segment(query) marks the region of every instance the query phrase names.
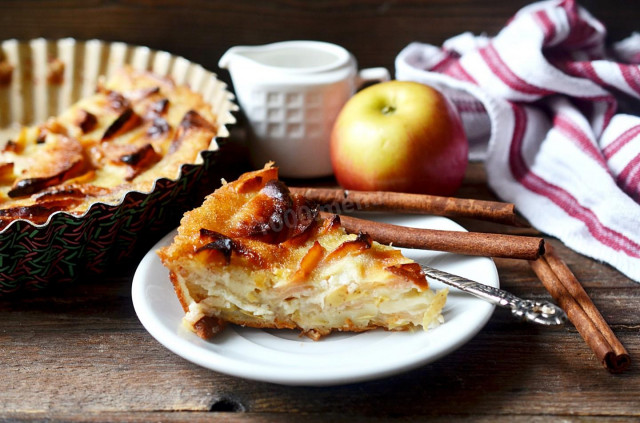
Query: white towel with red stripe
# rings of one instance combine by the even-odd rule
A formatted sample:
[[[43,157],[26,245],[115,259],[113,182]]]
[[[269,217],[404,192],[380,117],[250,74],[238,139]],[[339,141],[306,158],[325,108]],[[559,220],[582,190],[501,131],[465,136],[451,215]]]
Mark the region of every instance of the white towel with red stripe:
[[[640,105],[640,34],[635,34],[609,49],[605,47],[606,28],[573,0],[537,2],[521,9],[495,37],[477,36],[466,33],[448,40],[440,47],[419,43],[411,43],[396,57],[396,79],[413,80],[435,86],[450,96],[461,114],[470,142],[471,158],[484,158],[490,187],[505,201],[513,202],[534,227],[559,239],[575,251],[610,264],[635,281],[640,281],[640,117],[622,112],[622,103]]]

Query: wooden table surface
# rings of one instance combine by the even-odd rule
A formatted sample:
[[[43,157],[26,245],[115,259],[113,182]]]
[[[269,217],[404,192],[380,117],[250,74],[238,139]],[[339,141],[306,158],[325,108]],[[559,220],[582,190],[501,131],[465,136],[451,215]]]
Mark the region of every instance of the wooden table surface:
[[[168,351],[148,334],[135,315],[130,292],[132,276],[140,256],[113,271],[39,297],[0,299],[0,418],[16,419],[117,421],[180,420],[200,421],[214,416],[231,421],[257,420],[262,421],[365,421],[383,419],[419,421],[428,417],[438,421],[464,420],[483,421],[548,421],[553,419],[623,421],[640,417],[640,315],[638,311],[640,287],[613,269],[570,251],[556,240],[547,238],[569,265],[630,353],[634,364],[622,375],[613,375],[604,370],[573,327],[543,328],[514,321],[508,312],[497,310],[483,330],[468,343],[440,360],[410,372],[375,381],[334,387],[290,387],[240,379],[200,368]],[[363,66],[383,65],[392,68],[394,56],[411,40],[439,43],[462,31],[495,33],[525,1],[440,0],[405,2],[363,0],[351,2],[328,1],[168,1],[0,1],[0,39],[67,36],[125,41],[171,51],[216,70],[217,59],[229,47],[236,44],[259,44],[278,40],[310,38],[340,43],[354,52]],[[640,2],[591,0],[582,3],[609,27],[612,41],[637,31]],[[550,298],[526,262],[498,258],[496,262],[502,286],[520,296],[537,299]],[[495,199],[487,187],[483,164],[470,165],[460,197]],[[468,220],[459,220],[467,229],[537,235],[534,229],[516,229]]]

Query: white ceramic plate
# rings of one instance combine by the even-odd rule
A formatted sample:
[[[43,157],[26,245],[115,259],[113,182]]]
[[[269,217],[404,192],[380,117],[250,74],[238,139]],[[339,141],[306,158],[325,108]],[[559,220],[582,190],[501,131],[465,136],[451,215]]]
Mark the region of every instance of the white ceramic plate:
[[[183,327],[181,321],[184,314],[169,280],[168,273],[155,253],[156,249],[170,243],[176,233],[169,233],[142,260],[133,279],[132,296],[136,314],[149,333],[167,348],[183,358],[206,368],[238,377],[289,385],[331,385],[356,382],[384,377],[418,367],[444,356],[470,340],[486,324],[495,306],[451,288],[443,313],[445,323],[429,331],[393,332],[378,330],[358,334],[348,333],[334,333],[315,342],[300,336],[298,331],[253,329],[230,325],[213,340],[205,341]],[[497,270],[491,259],[420,250],[402,249],[405,255],[423,264],[479,281],[495,287],[499,286]],[[371,219],[408,226],[452,230],[464,230],[461,226],[446,218],[428,216],[368,214]],[[429,281],[433,288],[440,289],[445,286],[435,281]]]

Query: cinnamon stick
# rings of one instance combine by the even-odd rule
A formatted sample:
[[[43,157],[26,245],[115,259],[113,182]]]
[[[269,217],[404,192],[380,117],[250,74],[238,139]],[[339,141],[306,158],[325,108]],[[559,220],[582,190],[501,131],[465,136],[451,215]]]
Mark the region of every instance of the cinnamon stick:
[[[471,218],[495,222],[518,227],[528,226],[516,215],[514,204],[498,202],[418,194],[378,191],[363,191],[323,188],[300,187],[302,188],[290,188],[291,192],[301,194],[311,200],[329,207],[329,211],[338,214],[360,210],[385,211],[393,211],[411,213],[422,213],[442,216]]]
[[[614,373],[621,373],[630,366],[630,356],[613,332],[584,290],[582,286],[563,260],[556,254],[552,247],[548,244],[544,255],[535,261],[530,261],[530,265],[548,291],[560,307],[564,309],[568,317],[588,345],[605,368]]]
[[[466,232],[412,228],[377,222],[341,215],[340,218],[341,224],[347,232],[354,233],[363,232],[368,234],[376,241],[383,244],[392,244],[397,247],[435,250],[468,255],[523,259],[528,260],[536,260],[544,251],[544,242],[543,238],[488,233]],[[323,218],[332,215],[322,212]]]

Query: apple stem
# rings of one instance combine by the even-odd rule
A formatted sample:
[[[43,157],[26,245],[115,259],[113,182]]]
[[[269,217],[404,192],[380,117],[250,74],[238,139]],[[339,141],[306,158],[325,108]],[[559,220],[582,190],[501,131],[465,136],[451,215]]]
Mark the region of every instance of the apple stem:
[[[386,115],[394,113],[396,109],[394,106],[392,106],[386,105],[388,106],[384,106],[382,110],[382,114]]]

